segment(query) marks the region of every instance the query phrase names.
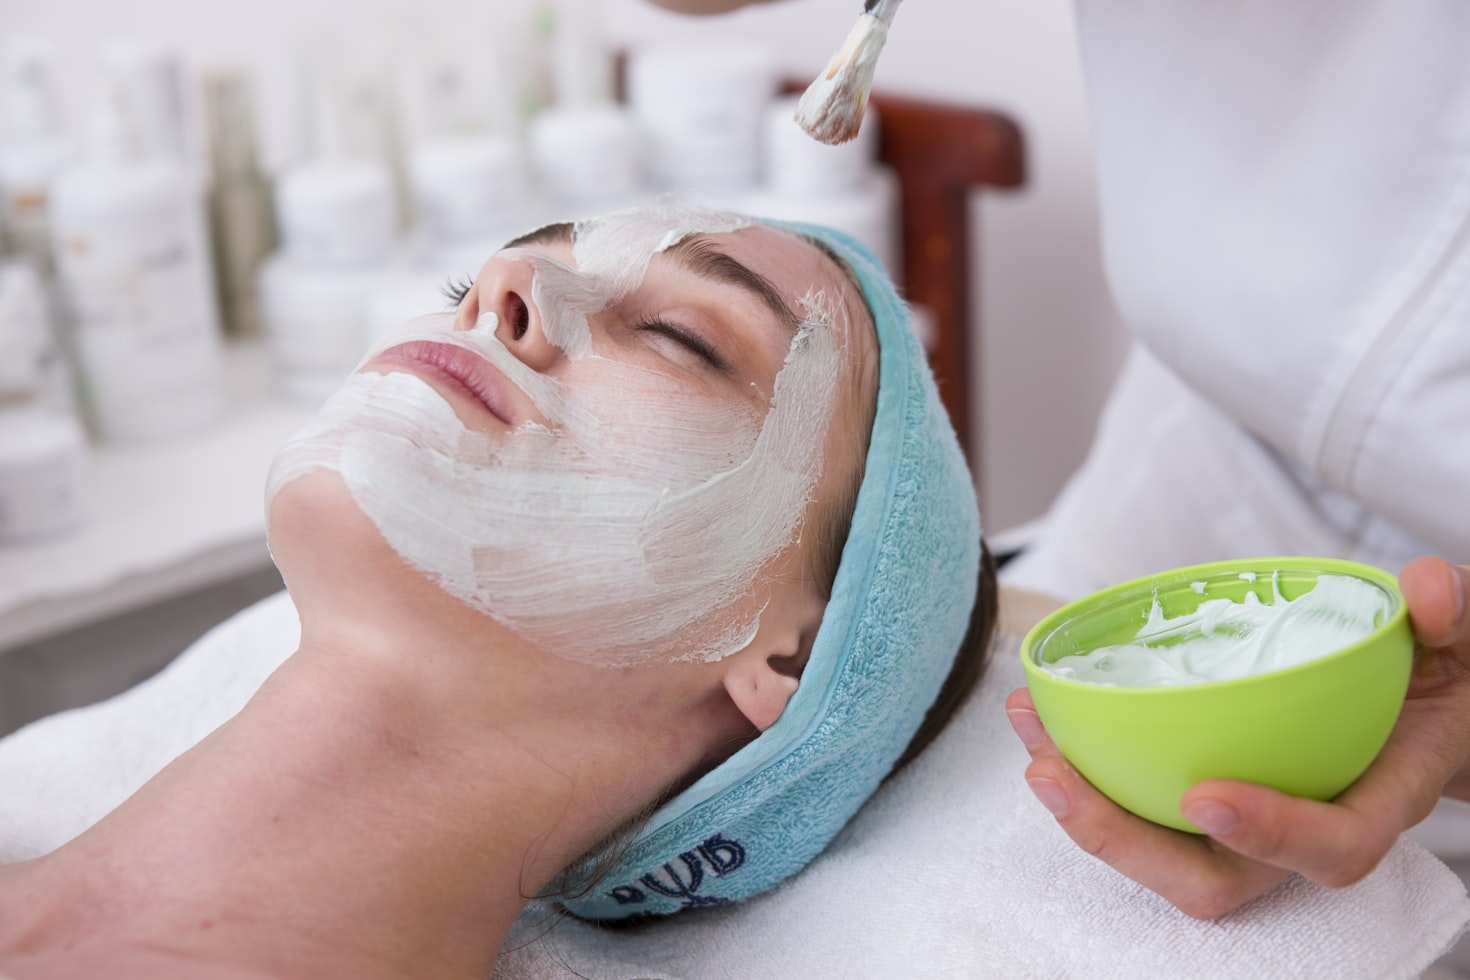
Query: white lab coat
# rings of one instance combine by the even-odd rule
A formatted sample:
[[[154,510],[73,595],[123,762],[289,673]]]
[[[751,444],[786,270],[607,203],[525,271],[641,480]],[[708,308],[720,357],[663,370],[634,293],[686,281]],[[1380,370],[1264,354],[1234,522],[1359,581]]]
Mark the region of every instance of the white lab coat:
[[[1039,542],[1007,580],[1071,596],[1155,570],[1236,556],[1301,554],[1349,557],[1397,571],[1408,558],[1428,552],[1470,562],[1470,4],[1462,0],[1232,0],[1227,4],[1164,0],[1078,0],[1078,24],[1097,159],[1105,263],[1118,307],[1138,339],[1102,419],[1090,457],[1056,501]]]
[[[1138,338],[1105,410],[1091,454],[1052,507],[1037,543],[1004,575],[1008,582],[1071,597],[1152,571],[1232,557],[1291,554],[1345,557],[1397,571],[1409,558],[1429,552],[1470,563],[1470,1],[1455,0],[1078,0],[1079,32],[1097,156],[1105,261],[1119,310]],[[1415,834],[1470,877],[1470,807],[1447,800]]]

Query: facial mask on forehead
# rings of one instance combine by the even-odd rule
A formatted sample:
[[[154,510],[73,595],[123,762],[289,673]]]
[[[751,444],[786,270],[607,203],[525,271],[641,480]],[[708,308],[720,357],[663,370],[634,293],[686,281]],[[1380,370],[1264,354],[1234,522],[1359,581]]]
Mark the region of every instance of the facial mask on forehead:
[[[663,210],[625,213],[577,226],[573,268],[527,248],[511,258],[533,266],[531,297],[546,337],[579,365],[573,382],[530,369],[495,336],[495,317],[487,314],[472,330],[455,332],[452,314],[422,318],[380,349],[416,340],[453,345],[485,358],[533,403],[548,424],[525,423],[509,431],[468,429],[430,384],[407,372],[355,374],[276,458],[268,486],[270,498],[299,476],[318,470],[333,471],[394,551],[447,592],[550,652],[583,662],[620,666],[675,659],[717,659],[741,649],[754,636],[765,597],[756,590],[760,569],[795,539],[820,475],[828,422],[835,407],[842,333],[833,319],[842,306],[809,294],[765,415],[739,397],[712,397],[670,375],[599,354],[589,319],[637,289],[654,254],[690,234],[735,230],[745,220],[716,213]]]
[[[633,291],[641,283],[652,257],[694,234],[716,234],[733,232],[751,225],[751,221],[738,215],[688,208],[667,207],[619,212],[575,225],[573,249],[576,270],[541,257],[531,293],[539,309],[546,311],[549,297],[558,297],[565,315],[544,321],[545,337],[572,358],[585,357],[592,349],[585,316],[605,308],[608,303]]]

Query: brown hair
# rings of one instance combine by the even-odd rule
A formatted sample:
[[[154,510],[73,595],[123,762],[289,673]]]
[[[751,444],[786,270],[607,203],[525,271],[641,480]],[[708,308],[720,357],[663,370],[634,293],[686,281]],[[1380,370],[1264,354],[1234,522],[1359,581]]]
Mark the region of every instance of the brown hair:
[[[986,668],[999,614],[996,564],[986,542],[982,536],[977,592],[966,633],[939,693],[903,753],[885,778],[890,778],[910,763],[935,739],[978,686]]]

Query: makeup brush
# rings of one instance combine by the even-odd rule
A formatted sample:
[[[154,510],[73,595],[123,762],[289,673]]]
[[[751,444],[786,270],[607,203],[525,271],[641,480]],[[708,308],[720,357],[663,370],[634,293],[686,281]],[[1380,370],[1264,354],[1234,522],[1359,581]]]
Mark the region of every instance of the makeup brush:
[[[863,12],[850,31],[843,45],[830,60],[824,72],[813,81],[799,101],[795,119],[808,134],[822,143],[837,144],[849,141],[857,135],[865,110],[877,60],[885,42],[889,27],[902,0],[866,0]]]

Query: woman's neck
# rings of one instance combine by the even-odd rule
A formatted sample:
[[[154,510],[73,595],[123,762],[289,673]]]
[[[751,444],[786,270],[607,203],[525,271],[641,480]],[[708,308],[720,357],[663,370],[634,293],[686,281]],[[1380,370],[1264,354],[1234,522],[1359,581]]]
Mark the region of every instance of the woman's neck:
[[[447,634],[422,640],[416,649],[357,651],[327,632],[320,638],[307,631],[302,645],[238,716],[174,763],[90,831],[50,856],[10,869],[0,881],[0,954],[115,943],[258,969],[273,975],[415,975],[488,975],[501,941],[528,898],[700,760],[699,738],[677,736],[702,697],[624,672],[602,672],[545,658],[458,648]],[[601,698],[572,712],[558,709],[571,681]]]

